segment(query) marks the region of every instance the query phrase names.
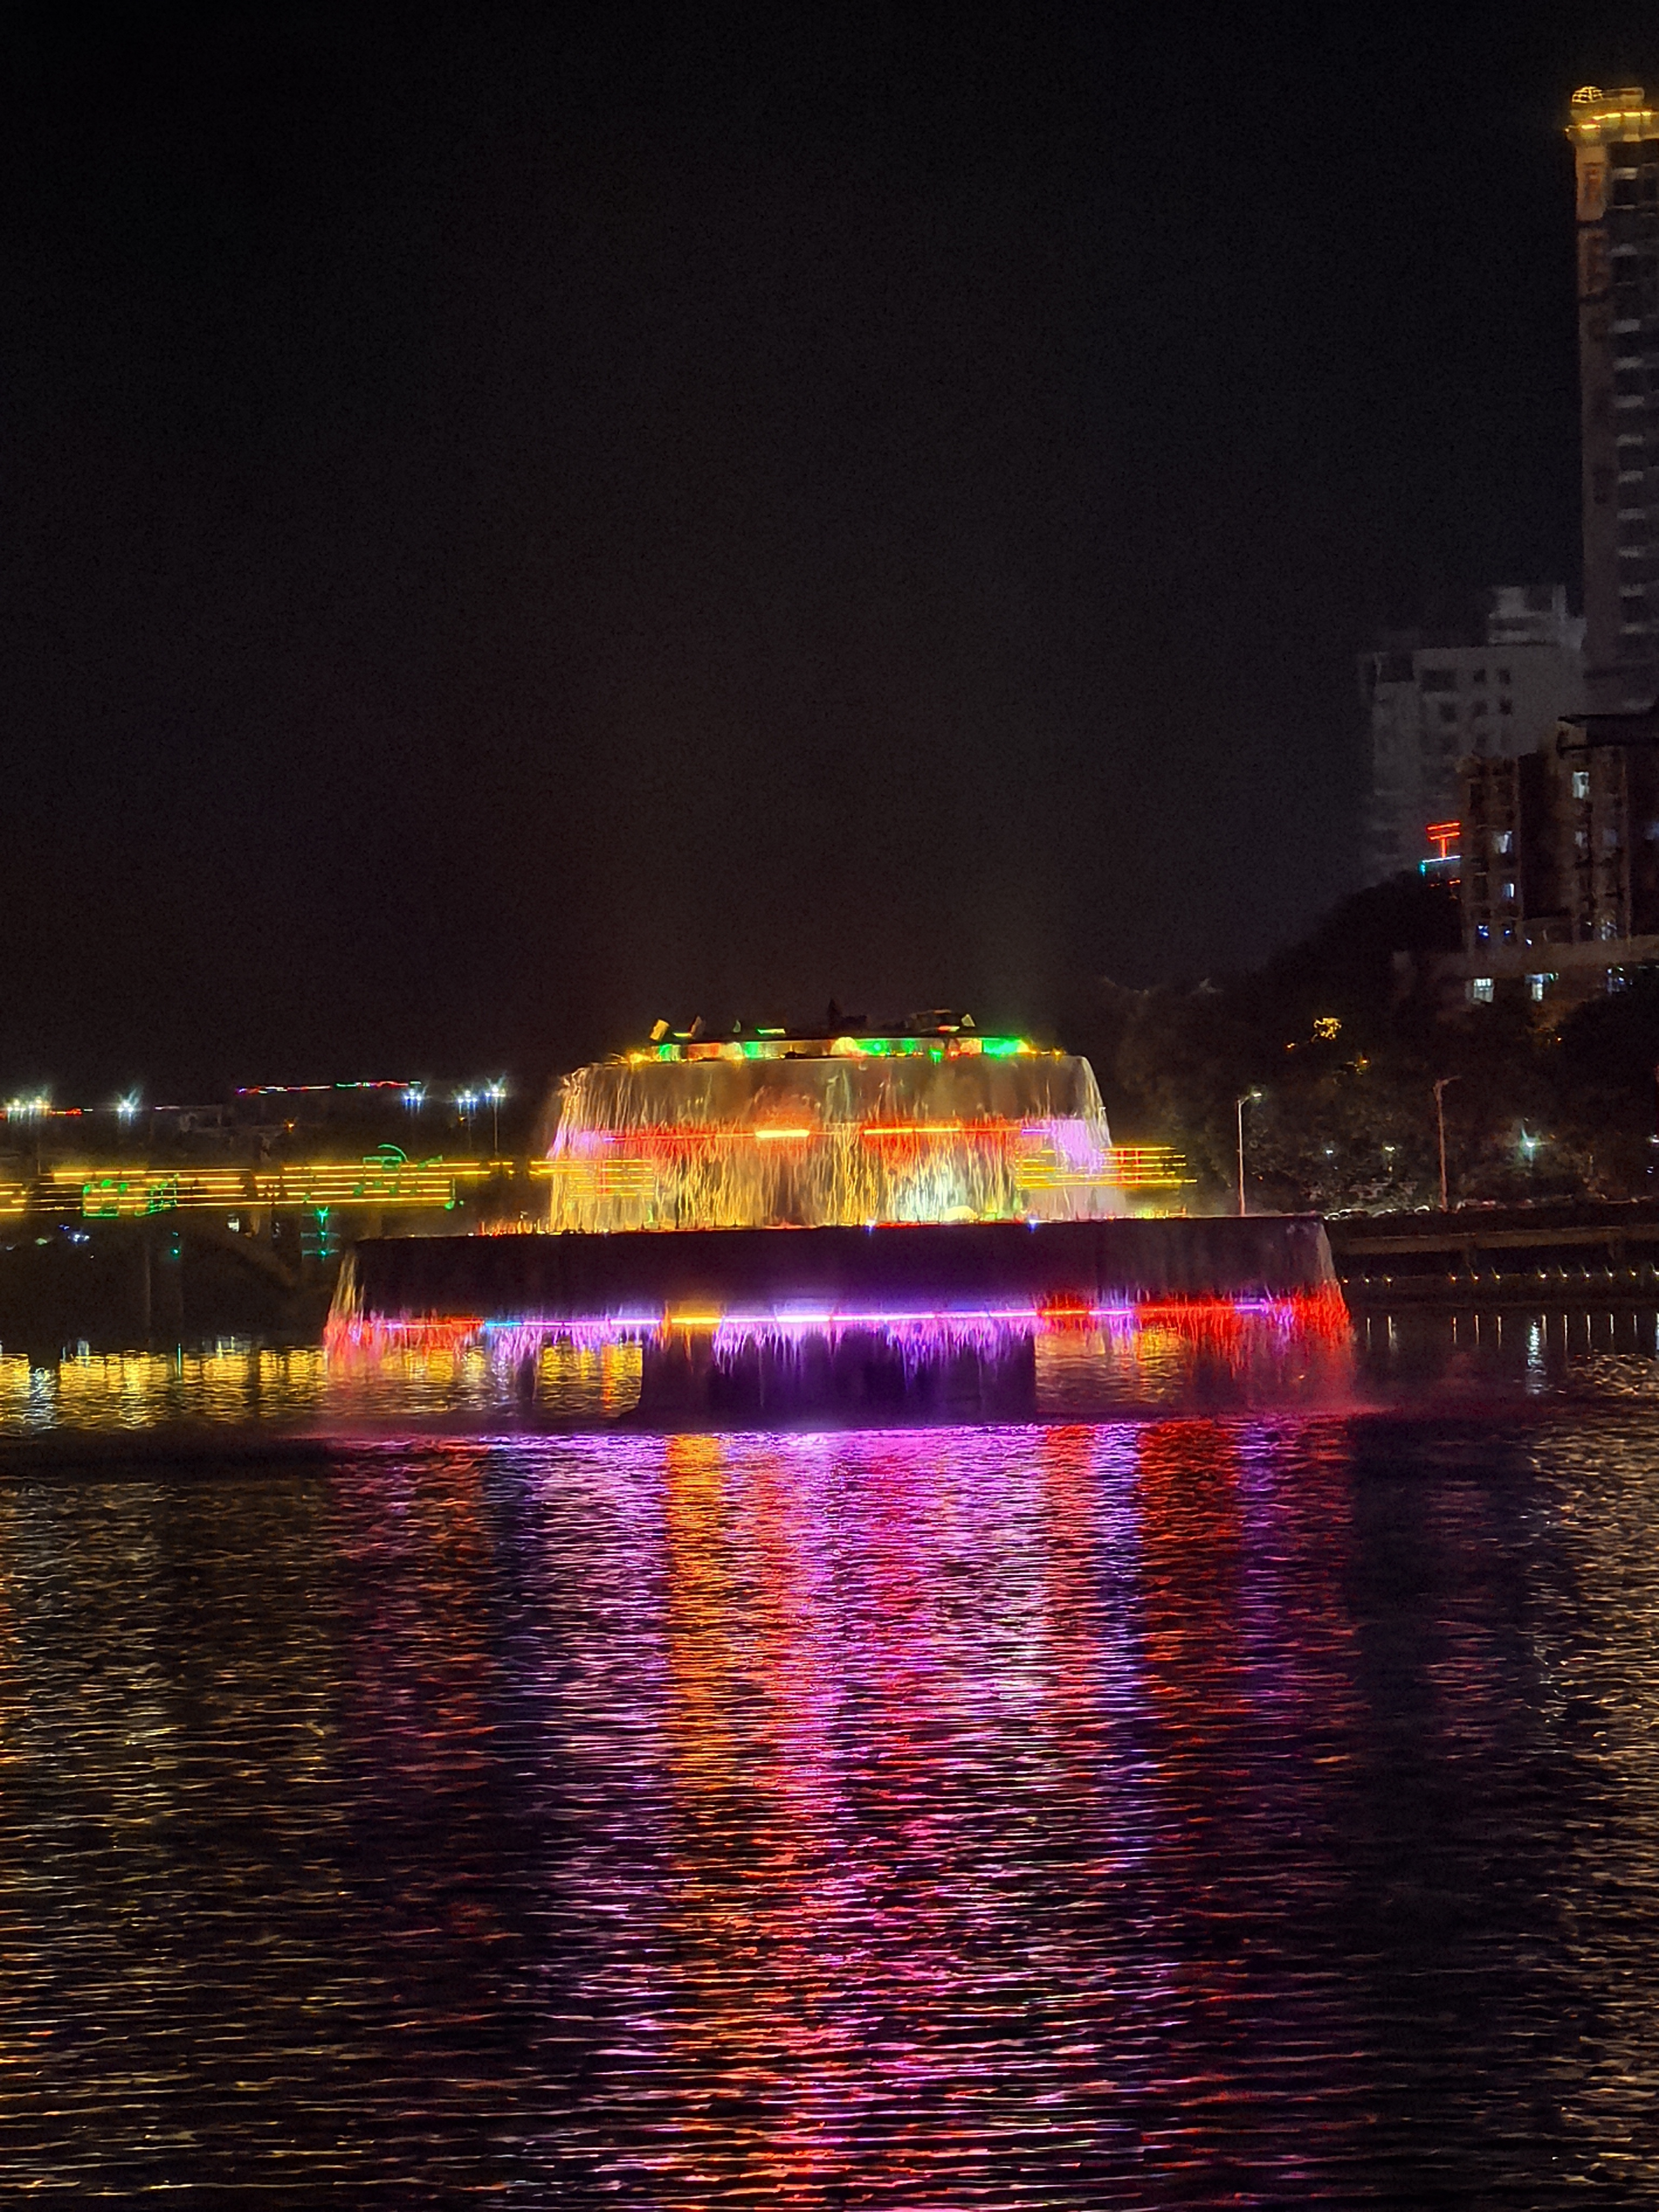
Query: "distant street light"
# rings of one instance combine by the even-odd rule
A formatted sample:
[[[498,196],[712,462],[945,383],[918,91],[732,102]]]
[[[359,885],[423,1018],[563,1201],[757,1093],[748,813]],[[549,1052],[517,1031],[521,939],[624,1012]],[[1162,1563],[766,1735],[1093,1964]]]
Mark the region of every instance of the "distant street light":
[[[1246,1103],[1257,1102],[1261,1095],[1260,1089],[1252,1087],[1237,1099],[1237,1212],[1242,1218],[1247,1213],[1245,1174],[1243,1110]]]
[[[1443,1091],[1447,1086],[1462,1079],[1456,1076],[1438,1078],[1432,1085],[1437,1115],[1440,1208],[1443,1214],[1449,1212],[1448,1182],[1443,1109]]]
[[[486,1093],[492,1105],[492,1158],[498,1158],[500,1151],[499,1139],[499,1105],[506,1092],[506,1085],[503,1079],[499,1079],[489,1085]]]

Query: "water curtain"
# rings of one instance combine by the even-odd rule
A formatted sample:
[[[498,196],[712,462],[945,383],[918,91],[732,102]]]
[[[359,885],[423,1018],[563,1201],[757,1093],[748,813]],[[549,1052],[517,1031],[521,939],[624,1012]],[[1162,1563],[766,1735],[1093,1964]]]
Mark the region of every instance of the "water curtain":
[[[861,1052],[756,1059],[734,1049],[668,1061],[641,1054],[581,1067],[562,1083],[549,1152],[551,1230],[574,1231],[806,1227],[1021,1219],[1068,1221],[1104,1218],[1129,1212],[1097,1085],[1087,1060],[1070,1054],[1024,1050],[1017,1057],[938,1051],[887,1057]]]

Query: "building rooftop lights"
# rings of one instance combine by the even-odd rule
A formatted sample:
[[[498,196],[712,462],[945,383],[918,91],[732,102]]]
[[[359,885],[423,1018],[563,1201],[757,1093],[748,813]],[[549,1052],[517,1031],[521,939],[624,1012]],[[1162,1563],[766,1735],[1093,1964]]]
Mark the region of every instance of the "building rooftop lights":
[[[1644,86],[1628,86],[1607,93],[1595,86],[1584,86],[1573,93],[1570,105],[1569,136],[1592,142],[1611,131],[1614,135],[1648,136],[1656,112],[1649,106]]]

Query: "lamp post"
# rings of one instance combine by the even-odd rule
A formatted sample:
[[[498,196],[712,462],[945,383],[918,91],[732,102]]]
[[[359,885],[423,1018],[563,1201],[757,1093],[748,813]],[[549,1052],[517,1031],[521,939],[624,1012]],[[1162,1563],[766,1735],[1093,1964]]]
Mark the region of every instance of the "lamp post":
[[[1443,1091],[1451,1084],[1462,1079],[1456,1076],[1437,1078],[1433,1085],[1437,1118],[1440,1207],[1443,1215],[1449,1212],[1448,1184],[1443,1109]]]
[[[1261,1094],[1259,1089],[1253,1087],[1237,1097],[1236,1103],[1237,1111],[1237,1211],[1239,1216],[1243,1217],[1247,1212],[1245,1176],[1243,1109],[1246,1104],[1259,1100]]]
[[[490,1100],[492,1110],[492,1158],[499,1158],[499,1105],[506,1090],[504,1080],[498,1079],[489,1086],[487,1095]]]

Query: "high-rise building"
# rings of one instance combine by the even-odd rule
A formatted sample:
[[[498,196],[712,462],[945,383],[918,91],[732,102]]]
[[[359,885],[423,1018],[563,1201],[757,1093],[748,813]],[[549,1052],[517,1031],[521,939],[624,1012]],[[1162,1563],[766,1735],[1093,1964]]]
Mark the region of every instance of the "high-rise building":
[[[1643,712],[1659,696],[1659,116],[1638,86],[1607,92],[1588,86],[1572,94],[1569,133],[1576,155],[1581,405],[1586,696],[1593,712]]]
[[[1459,630],[1396,632],[1383,636],[1359,659],[1360,682],[1370,721],[1373,774],[1364,878],[1374,882],[1418,865],[1431,850],[1431,828],[1457,817],[1460,793],[1458,763],[1468,755],[1510,759],[1552,740],[1559,720],[1580,703],[1579,655],[1583,623],[1568,613],[1565,586],[1496,586],[1488,593],[1484,621]]]
[[[1524,984],[1535,999],[1616,988],[1642,969],[1659,965],[1659,115],[1639,87],[1574,93],[1568,130],[1576,156],[1584,592],[1583,711],[1564,713],[1548,742],[1505,758],[1481,738],[1470,743],[1461,767],[1458,850],[1465,945],[1459,966],[1468,998],[1478,1005]]]
[[[1565,716],[1551,744],[1514,760],[1471,757],[1462,763],[1460,870],[1464,946],[1459,970],[1475,1004],[1525,983],[1535,1000],[1614,988],[1659,959],[1659,715],[1625,713]]]

